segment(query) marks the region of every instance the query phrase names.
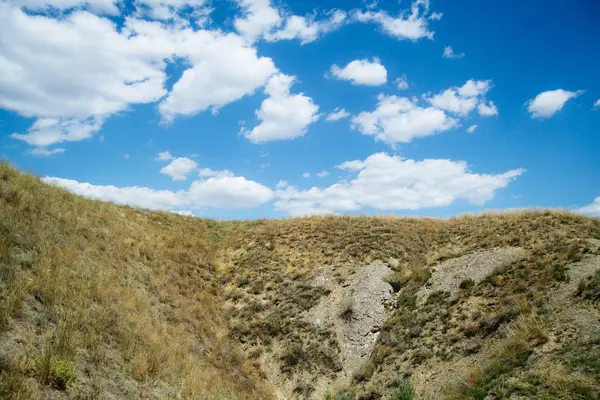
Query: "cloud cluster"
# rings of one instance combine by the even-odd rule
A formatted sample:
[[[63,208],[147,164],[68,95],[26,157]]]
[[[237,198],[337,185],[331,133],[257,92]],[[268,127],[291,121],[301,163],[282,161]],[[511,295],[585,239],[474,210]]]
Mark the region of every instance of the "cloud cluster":
[[[214,111],[225,105],[253,92],[264,84],[277,70],[271,58],[258,56],[257,51],[238,35],[214,30],[194,29],[186,25],[169,24],[141,19],[131,16],[126,17],[122,29],[109,19],[83,11],[76,10],[58,18],[27,13],[2,1],[0,5],[0,35],[12,39],[0,42],[0,107],[26,116],[39,118],[26,133],[18,133],[12,136],[33,146],[44,148],[60,142],[83,140],[97,132],[106,118],[126,110],[133,105],[160,101],[158,109],[162,117],[167,121],[181,115],[192,115],[210,108]],[[175,62],[181,62],[186,68],[169,93],[166,88],[167,66]]]
[[[334,213],[360,210],[366,208],[373,208],[379,210],[415,210],[425,208],[447,206],[458,200],[464,200],[480,206],[493,198],[496,191],[507,186],[514,179],[524,173],[524,169],[517,169],[494,175],[472,173],[465,162],[442,159],[427,159],[420,161],[405,159],[399,156],[391,156],[385,153],[376,153],[363,160],[355,160],[342,163],[336,168],[356,175],[349,179],[339,181],[333,185],[322,189],[314,187],[308,190],[299,190],[292,186],[286,185],[275,191],[276,208],[294,216],[300,215]]]
[[[356,11],[352,12],[352,19],[359,22],[366,23],[374,23],[380,26],[383,32],[399,40],[407,40],[416,41],[424,38],[433,39],[435,33],[429,29],[429,22],[432,20],[438,20],[442,17],[442,13],[429,13],[429,0],[415,0],[412,5],[410,10],[404,10],[398,16],[394,17],[382,10],[378,10]]]
[[[44,182],[62,187],[74,193],[94,199],[156,210],[179,212],[190,214],[191,210],[196,210],[207,207],[226,209],[244,209],[257,207],[271,200],[273,194],[272,190],[258,183],[242,177],[223,176],[194,181],[187,190],[172,191],[168,190],[156,190],[146,187],[133,186],[129,187],[119,187],[108,185],[96,185],[72,180],[53,177],[46,177],[42,179]]]
[[[413,210],[425,208],[447,206],[458,200],[464,200],[480,206],[493,198],[496,191],[507,186],[510,182],[523,173],[524,169],[516,169],[498,174],[478,174],[470,171],[465,161],[438,159],[413,160],[377,152],[363,160],[345,161],[335,168],[348,174],[329,187],[300,190],[283,180],[279,181],[274,191],[260,183],[241,177],[237,177],[229,170],[218,171],[207,168],[198,169],[196,163],[186,158],[176,158],[168,165],[172,167],[168,172],[174,179],[183,178],[195,170],[200,178],[191,183],[186,191],[156,190],[145,187],[121,187],[97,185],[52,177],[43,178],[44,182],[60,186],[78,194],[101,200],[153,209],[187,213],[205,207],[232,209],[254,208],[275,199],[275,208],[292,216],[356,211],[370,208],[380,210]],[[315,175],[321,179],[329,175],[329,171],[320,171]],[[301,175],[308,179],[312,174],[305,172]],[[181,168],[174,168],[180,162]]]
[[[378,104],[374,111],[362,112],[352,118],[352,127],[365,135],[374,136],[376,140],[380,140],[391,144],[398,143],[407,143],[417,138],[428,136],[459,126],[460,118],[466,118],[476,108],[481,116],[497,115],[498,111],[494,103],[486,100],[485,96],[492,86],[491,81],[482,81],[470,80],[460,87],[453,87],[433,96],[424,94],[423,98],[430,106],[419,105],[419,99],[380,94],[378,98]]]
[[[347,14],[343,11],[334,9],[329,11],[324,18],[318,19],[310,15],[304,16],[290,15],[273,5],[270,0],[237,0],[242,11],[234,21],[235,29],[251,43],[263,37],[268,42],[297,39],[303,44],[313,42],[326,33],[339,29],[347,21]]]

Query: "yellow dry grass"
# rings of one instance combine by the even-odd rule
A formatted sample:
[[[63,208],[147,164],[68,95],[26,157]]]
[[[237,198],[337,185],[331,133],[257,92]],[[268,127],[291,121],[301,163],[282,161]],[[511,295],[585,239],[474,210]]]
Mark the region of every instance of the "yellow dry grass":
[[[509,382],[539,344],[546,340],[551,318],[544,306],[555,287],[568,278],[567,265],[591,252],[586,238],[600,239],[600,220],[562,212],[531,212],[466,215],[445,220],[385,217],[318,217],[249,221],[216,221],[130,208],[89,200],[45,184],[2,163],[0,167],[0,398],[19,399],[71,398],[86,399],[136,398],[231,399],[269,399],[275,397],[260,360],[267,360],[294,379],[296,371],[305,378],[297,387],[310,393],[310,376],[335,376],[338,367],[336,334],[327,329],[316,328],[301,317],[326,293],[312,283],[314,271],[329,266],[340,283],[357,268],[376,259],[394,259],[394,273],[388,279],[396,289],[401,288],[391,318],[386,322],[367,372],[344,388],[369,398],[384,395],[403,368],[432,360],[444,362],[463,357],[461,350],[476,339],[484,345],[506,343],[498,357],[514,366],[506,371],[495,359],[476,371],[464,371],[472,382],[456,390],[465,397]],[[476,250],[509,246],[523,247],[530,256],[496,272],[478,286],[465,286],[457,300],[449,304],[441,294],[437,301],[416,309],[414,294],[429,279],[429,268],[444,260]],[[555,380],[555,392],[566,393],[566,387],[583,387],[591,393],[598,389],[590,380],[598,368],[595,358],[583,358],[586,367],[575,380]],[[584,357],[574,344],[566,350],[574,364]],[[419,339],[406,334],[406,328],[417,324],[424,328]],[[471,298],[478,298],[481,310],[468,310]],[[423,350],[435,346],[442,351],[435,355]],[[586,349],[597,349],[597,342],[585,343]],[[554,369],[568,368],[551,361]]]
[[[70,392],[75,398],[143,398],[246,399],[269,398],[270,394],[255,367],[248,363],[229,337],[220,302],[219,270],[211,263],[216,247],[207,221],[162,213],[151,213],[77,197],[57,188],[42,184],[38,179],[17,172],[5,163],[0,168],[0,244],[1,248],[0,319],[0,397],[31,399],[57,396],[49,377],[57,372],[52,369],[62,362],[74,362],[77,380],[71,383]]]

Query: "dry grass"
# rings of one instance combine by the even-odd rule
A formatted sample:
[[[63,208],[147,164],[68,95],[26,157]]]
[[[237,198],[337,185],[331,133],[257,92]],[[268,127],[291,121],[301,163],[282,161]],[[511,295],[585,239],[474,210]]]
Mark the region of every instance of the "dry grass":
[[[314,284],[315,272],[327,265],[340,285],[359,267],[377,259],[389,261],[394,273],[387,278],[397,292],[392,316],[384,325],[367,371],[343,390],[365,399],[389,395],[399,377],[424,364],[452,362],[498,342],[502,349],[481,369],[470,372],[471,380],[456,391],[467,398],[509,387],[515,393],[530,391],[535,379],[553,379],[556,394],[569,389],[596,390],[592,382],[600,367],[576,350],[582,346],[561,347],[575,364],[581,359],[585,369],[549,360],[555,370],[577,371],[577,379],[560,381],[529,366],[530,356],[548,337],[548,330],[555,322],[547,305],[552,289],[568,279],[568,265],[591,252],[585,238],[600,239],[600,221],[568,213],[534,212],[465,216],[444,220],[382,217],[322,217],[249,221],[214,221],[116,206],[75,196],[1,164],[0,175],[0,398],[30,399],[59,397],[108,398],[270,399],[273,395],[264,371],[265,365],[284,374],[298,397],[313,394],[312,378],[333,377],[340,373],[339,348],[334,331],[309,323],[303,316],[328,292]],[[456,300],[439,293],[419,307],[414,294],[428,281],[432,265],[477,250],[506,246],[521,246],[530,256],[493,273],[482,283],[464,282]],[[572,299],[596,310],[598,302],[580,296]],[[582,283],[581,293],[595,292]]]
[[[0,398],[48,398],[56,388],[67,389],[78,398],[94,398],[101,395],[122,398],[216,398],[246,399],[269,398],[264,381],[228,337],[228,329],[220,305],[219,271],[213,264],[215,249],[213,232],[205,221],[162,213],[150,213],[76,197],[62,190],[42,184],[35,178],[18,173],[4,163],[0,167],[1,254],[0,313]],[[59,377],[68,373],[70,364],[76,367],[74,376],[68,379]]]

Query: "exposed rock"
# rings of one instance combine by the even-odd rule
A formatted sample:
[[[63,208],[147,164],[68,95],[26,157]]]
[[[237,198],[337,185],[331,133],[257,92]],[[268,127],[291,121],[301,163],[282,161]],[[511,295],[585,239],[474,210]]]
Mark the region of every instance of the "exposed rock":
[[[476,283],[482,280],[493,272],[496,268],[501,268],[514,262],[524,259],[527,254],[525,250],[515,247],[505,247],[491,250],[474,252],[463,256],[447,260],[432,268],[432,275],[427,286],[420,289],[417,293],[417,300],[419,304],[424,303],[428,296],[432,293],[438,291],[444,291],[451,293],[451,298],[455,296],[459,289],[460,283],[464,280],[469,279]]]
[[[315,284],[323,286],[332,291],[329,295],[322,298],[319,304],[309,311],[309,319],[315,324],[320,325],[325,324],[332,325],[336,332],[341,351],[343,370],[347,376],[352,376],[370,356],[379,335],[379,330],[387,315],[383,303],[392,296],[392,289],[390,285],[382,280],[392,272],[383,262],[376,261],[371,264],[361,268],[342,285],[338,285],[332,278],[331,271],[326,269],[319,272],[315,278]]]

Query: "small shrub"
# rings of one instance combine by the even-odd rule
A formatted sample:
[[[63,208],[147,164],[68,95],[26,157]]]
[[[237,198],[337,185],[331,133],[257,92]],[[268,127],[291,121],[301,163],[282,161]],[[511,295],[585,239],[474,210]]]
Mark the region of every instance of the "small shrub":
[[[450,293],[446,291],[443,291],[439,290],[441,291],[436,291],[431,293],[428,297],[426,303],[427,304],[433,304],[442,303],[446,301],[446,300],[450,295]]]
[[[347,298],[342,301],[340,305],[339,316],[342,320],[346,321],[350,321],[352,318],[354,314],[354,302],[353,298]]]
[[[461,281],[459,285],[459,288],[465,290],[470,288],[474,286],[475,282],[471,279],[465,279]]]
[[[416,400],[416,395],[411,383],[409,379],[399,379],[394,382],[394,387],[390,394],[389,399],[392,400]]]
[[[600,270],[598,270],[593,276],[589,277],[585,280],[582,280],[579,285],[577,290],[576,295],[580,296],[587,300],[600,301]]]
[[[337,397],[337,400],[356,400],[356,396],[354,393],[350,393],[342,392],[343,393],[339,393]]]
[[[49,384],[56,389],[61,390],[66,390],[69,384],[75,382],[76,378],[75,365],[73,362],[61,360],[57,360],[53,362],[52,368],[50,373],[50,377]]]

